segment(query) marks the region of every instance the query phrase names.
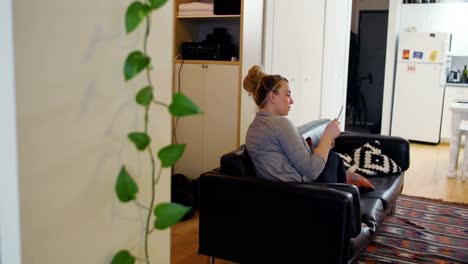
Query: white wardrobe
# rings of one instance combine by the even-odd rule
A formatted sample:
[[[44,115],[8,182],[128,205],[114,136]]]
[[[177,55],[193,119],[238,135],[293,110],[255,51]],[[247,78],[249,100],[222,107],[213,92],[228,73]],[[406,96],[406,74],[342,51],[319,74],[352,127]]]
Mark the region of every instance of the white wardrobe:
[[[265,18],[264,66],[267,72],[281,75],[288,78],[294,102],[289,117],[294,124],[298,126],[312,120],[323,118],[334,119],[340,110],[341,106],[346,104],[347,75],[349,43],[351,21],[352,1],[346,0],[274,0],[266,2]],[[343,126],[345,113],[344,111],[341,117]]]

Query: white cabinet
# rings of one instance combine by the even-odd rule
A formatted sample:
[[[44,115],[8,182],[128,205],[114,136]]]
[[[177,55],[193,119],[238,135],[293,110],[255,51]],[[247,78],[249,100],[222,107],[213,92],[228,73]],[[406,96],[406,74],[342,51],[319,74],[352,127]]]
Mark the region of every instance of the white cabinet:
[[[443,113],[442,117],[441,140],[448,143],[451,135],[451,127],[452,111],[449,109],[452,103],[458,100],[468,100],[468,87],[453,86],[447,85],[446,87],[444,101]]]
[[[295,103],[292,107],[288,117],[297,126],[320,117],[320,110],[322,63],[323,38],[325,7],[325,0],[314,1],[306,0],[293,0],[289,1],[279,0],[268,2],[267,11],[267,24],[265,49],[267,52],[265,59],[265,67],[266,71],[272,74],[279,74],[287,78],[292,92],[292,97]]]
[[[179,91],[193,100],[202,110],[204,114],[179,118],[175,127],[175,134],[177,143],[186,143],[187,147],[183,156],[174,166],[174,173],[181,173],[190,178],[197,178],[201,173],[219,167],[219,160],[222,155],[236,149],[238,140],[238,109],[239,65],[234,65],[177,63],[174,73],[175,91]]]
[[[461,55],[468,54],[468,28],[466,24],[466,15],[468,12],[468,3],[437,3],[435,4],[406,4],[401,6],[400,21],[400,30],[403,30],[407,28],[414,28],[420,32],[448,32],[452,34],[451,55]]]
[[[346,112],[347,78],[348,74],[349,50],[352,8],[352,1],[344,0],[326,0],[323,45],[323,58],[321,68],[322,72],[321,93],[321,100],[320,117],[333,119],[337,116],[342,106],[344,106],[340,121],[342,129],[344,129],[344,123]]]
[[[294,102],[288,117],[297,126],[318,118],[332,118],[337,115],[342,104],[346,103],[347,69],[348,65],[349,35],[352,7],[352,1],[342,0],[318,0],[314,1],[306,0],[275,0],[267,2],[266,16],[265,53],[265,68],[267,72],[274,74],[280,74],[288,79]]]

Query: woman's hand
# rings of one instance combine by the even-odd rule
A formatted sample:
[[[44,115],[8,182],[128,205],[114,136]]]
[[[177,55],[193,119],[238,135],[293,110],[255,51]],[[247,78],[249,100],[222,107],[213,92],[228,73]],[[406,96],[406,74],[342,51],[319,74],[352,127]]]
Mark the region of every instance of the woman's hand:
[[[330,150],[334,145],[334,139],[338,137],[340,135],[341,131],[339,127],[339,123],[337,119],[335,119],[329,123],[325,129],[324,133],[322,136],[318,145],[314,150],[314,153],[316,153],[321,156],[324,160],[326,163],[328,156],[328,154]]]
[[[326,128],[324,132],[324,135],[330,138],[332,141],[340,135],[341,131],[339,125],[340,124],[337,119],[335,119],[329,123]]]

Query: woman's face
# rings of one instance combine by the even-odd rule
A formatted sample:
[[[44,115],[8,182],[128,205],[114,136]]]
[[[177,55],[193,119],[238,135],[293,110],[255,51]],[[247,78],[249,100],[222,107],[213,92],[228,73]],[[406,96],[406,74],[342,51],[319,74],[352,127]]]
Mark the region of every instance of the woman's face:
[[[284,116],[288,115],[288,113],[291,107],[291,104],[293,104],[293,100],[291,96],[291,91],[290,91],[288,82],[282,80],[279,85],[280,85],[276,93],[274,93],[275,110],[275,114],[279,115]]]

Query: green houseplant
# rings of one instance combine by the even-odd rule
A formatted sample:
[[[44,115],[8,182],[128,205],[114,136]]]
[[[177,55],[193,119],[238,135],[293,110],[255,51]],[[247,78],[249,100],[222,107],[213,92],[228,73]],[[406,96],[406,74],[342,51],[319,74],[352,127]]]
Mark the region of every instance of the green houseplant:
[[[159,161],[159,167],[156,162],[155,155],[151,145],[151,137],[148,133],[149,109],[154,103],[168,108],[169,112],[177,118],[202,112],[189,98],[180,93],[174,94],[171,104],[169,105],[157,100],[150,75],[151,68],[151,59],[147,53],[147,45],[151,22],[150,18],[153,11],[163,6],[167,0],[145,0],[144,2],[136,1],[130,4],[126,10],[125,23],[127,33],[131,33],[145,21],[146,27],[143,44],[143,51],[137,50],[131,52],[127,57],[124,64],[124,77],[126,81],[130,81],[136,76],[146,72],[147,85],[141,88],[137,93],[135,99],[137,104],[144,108],[144,130],[131,132],[128,135],[129,140],[133,143],[138,151],[144,151],[148,153],[151,164],[151,197],[148,205],[143,205],[137,200],[138,186],[123,164],[116,180],[115,189],[118,200],[124,203],[132,202],[148,211],[145,224],[144,258],[133,256],[129,250],[123,249],[117,252],[112,259],[112,264],[133,264],[137,259],[150,264],[148,238],[154,229],[166,229],[180,221],[191,208],[175,203],[165,202],[155,205],[155,188],[158,183],[163,168],[170,168],[184,154],[185,144],[171,144],[160,149],[157,154]]]

